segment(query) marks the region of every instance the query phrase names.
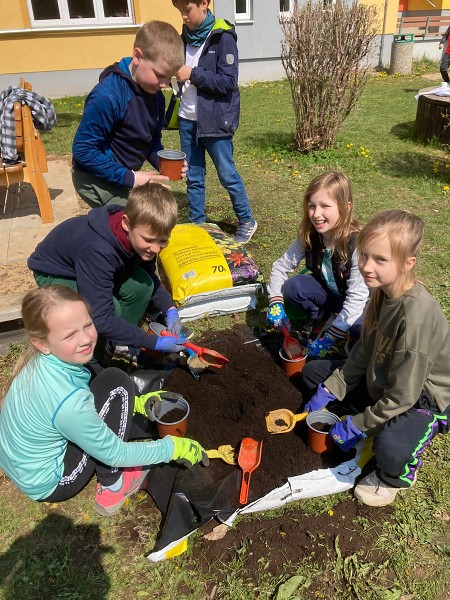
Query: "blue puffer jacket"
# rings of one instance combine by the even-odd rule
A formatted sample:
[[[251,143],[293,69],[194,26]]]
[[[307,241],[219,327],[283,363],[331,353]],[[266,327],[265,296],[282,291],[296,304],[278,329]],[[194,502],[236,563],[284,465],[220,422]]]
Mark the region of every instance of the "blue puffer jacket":
[[[131,76],[129,69],[131,58],[123,58],[119,64],[115,63],[104,70],[100,76],[100,81],[87,96],[82,118],[73,142],[73,165],[75,169],[92,173],[101,179],[118,186],[133,187],[135,178],[133,172],[140,170],[146,159],[158,169],[157,151],[162,150],[161,135],[165,102],[163,94],[160,90],[154,94],[147,93],[135,83]]]
[[[217,19],[205,44],[197,66],[192,69],[190,79],[191,83],[197,87],[197,137],[224,137],[233,135],[239,125],[240,97],[238,86],[238,60],[237,37],[233,25],[222,19]],[[186,46],[186,40],[183,29],[182,38]]]

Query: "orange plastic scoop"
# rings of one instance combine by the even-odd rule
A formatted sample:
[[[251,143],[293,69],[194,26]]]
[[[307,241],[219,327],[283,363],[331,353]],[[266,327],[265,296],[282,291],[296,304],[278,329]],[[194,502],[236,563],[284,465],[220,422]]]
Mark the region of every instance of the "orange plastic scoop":
[[[281,329],[284,337],[283,349],[288,359],[294,360],[300,358],[304,355],[304,349],[298,341],[291,335],[286,327],[283,322]]]
[[[223,367],[230,360],[216,351],[201,347],[187,341],[183,341],[183,345],[188,348],[194,351],[198,356],[201,362],[208,366],[212,366],[218,368]],[[160,336],[172,336],[171,332],[165,331],[161,331]]]
[[[251,438],[243,438],[238,455],[238,463],[243,472],[240,494],[239,500],[240,504],[247,504],[251,474],[260,464],[263,440],[257,441]]]

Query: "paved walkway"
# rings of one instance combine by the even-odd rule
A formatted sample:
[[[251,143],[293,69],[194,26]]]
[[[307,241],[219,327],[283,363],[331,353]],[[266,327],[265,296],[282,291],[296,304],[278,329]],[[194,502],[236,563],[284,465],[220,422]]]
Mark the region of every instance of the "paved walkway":
[[[27,184],[14,185],[9,188],[0,188],[0,265],[5,272],[4,265],[11,265],[11,272],[14,272],[15,263],[23,263],[33,251],[38,243],[43,239],[54,226],[73,216],[84,213],[84,209],[77,200],[71,179],[70,165],[65,161],[61,160],[49,161],[48,165],[49,171],[45,176],[49,188],[54,214],[54,222],[47,224],[42,224],[37,200],[31,186]],[[0,304],[0,323],[20,317],[20,306],[24,291],[1,293]]]

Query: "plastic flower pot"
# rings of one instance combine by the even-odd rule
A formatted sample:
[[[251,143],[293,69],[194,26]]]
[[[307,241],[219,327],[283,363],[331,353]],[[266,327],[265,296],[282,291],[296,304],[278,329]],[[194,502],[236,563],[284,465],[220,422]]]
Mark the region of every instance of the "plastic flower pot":
[[[279,350],[279,354],[281,361],[281,365],[284,372],[288,377],[298,377],[302,371],[306,360],[306,355],[296,359],[289,359],[285,354],[282,348]]]
[[[157,425],[159,435],[162,439],[165,435],[170,435],[178,437],[184,437],[187,429],[187,421],[190,410],[190,407],[188,403],[183,397],[174,401],[170,400],[162,400],[154,404],[152,408],[152,416]],[[174,422],[170,422],[172,411],[181,412],[182,410],[183,416]]]
[[[185,152],[174,150],[160,150],[157,154],[159,158],[159,172],[161,175],[168,176],[170,180],[178,180],[182,179],[182,169],[186,156]]]
[[[330,451],[335,445],[332,439],[328,434],[332,426],[340,420],[338,416],[330,412],[321,410],[310,412],[306,419],[306,423],[308,427],[308,444],[312,451],[319,454],[322,454]]]

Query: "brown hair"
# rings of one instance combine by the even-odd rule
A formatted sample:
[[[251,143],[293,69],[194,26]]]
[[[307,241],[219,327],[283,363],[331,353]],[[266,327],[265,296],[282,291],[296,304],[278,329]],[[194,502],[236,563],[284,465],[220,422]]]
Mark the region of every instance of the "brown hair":
[[[325,172],[314,178],[309,184],[305,192],[303,202],[303,218],[299,228],[298,235],[299,241],[303,242],[306,249],[311,249],[311,236],[316,230],[309,216],[308,207],[311,197],[318,191],[323,190],[336,202],[339,212],[339,220],[332,232],[334,242],[333,249],[344,262],[348,260],[349,256],[348,240],[351,234],[360,231],[360,226],[353,216],[353,199],[351,183],[348,177],[342,172]]]
[[[395,293],[402,295],[415,281],[414,269],[406,270],[404,266],[408,258],[417,256],[424,234],[424,223],[421,218],[404,210],[390,209],[376,213],[372,219],[362,228],[357,241],[357,248],[359,253],[363,253],[370,243],[380,237],[389,239],[392,257],[397,265],[399,273],[396,283]],[[378,319],[384,295],[382,289],[378,288],[372,294],[366,310],[363,327],[363,332],[370,332]]]
[[[175,225],[177,220],[178,210],[176,201],[170,190],[160,184],[148,182],[146,184],[134,188],[130,191],[124,212],[127,216],[130,228],[132,229],[138,226],[150,227],[154,234],[168,236]]]
[[[192,3],[199,7],[202,2],[202,0],[172,0],[172,2],[173,6],[179,10],[184,9],[188,4]],[[211,0],[207,0],[209,7],[210,1]]]
[[[28,292],[24,297],[22,303],[22,318],[25,330],[29,339],[37,339],[44,342],[49,333],[47,322],[48,313],[57,306],[64,302],[82,302],[87,306],[86,302],[78,292],[64,285],[45,285]],[[28,363],[39,355],[39,350],[30,343],[19,359],[13,369],[12,375],[7,385],[5,395],[13,380]]]
[[[168,23],[161,21],[150,21],[141,26],[136,35],[134,43],[134,48],[140,48],[144,59],[154,62],[162,59],[172,68],[175,74],[181,67],[184,63],[184,46],[179,34],[175,28]]]

